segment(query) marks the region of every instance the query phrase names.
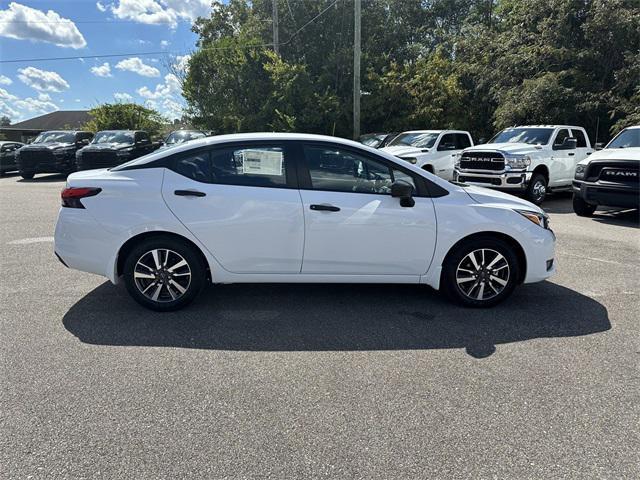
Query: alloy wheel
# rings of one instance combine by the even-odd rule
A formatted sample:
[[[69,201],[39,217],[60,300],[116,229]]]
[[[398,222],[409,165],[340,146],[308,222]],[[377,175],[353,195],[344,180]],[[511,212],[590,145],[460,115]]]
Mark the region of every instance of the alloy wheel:
[[[495,297],[503,291],[509,282],[510,270],[509,264],[505,256],[492,249],[476,249],[467,254],[460,262],[456,270],[456,280],[459,290],[466,296],[474,300],[484,301]]]
[[[543,181],[538,181],[533,185],[532,190],[532,191],[534,198],[538,201],[540,201],[545,197],[546,193],[546,187]]]
[[[191,283],[191,269],[187,261],[175,251],[167,249],[153,249],[143,254],[138,260],[133,271],[135,285],[144,296],[153,301],[162,303],[176,301],[187,292]]]

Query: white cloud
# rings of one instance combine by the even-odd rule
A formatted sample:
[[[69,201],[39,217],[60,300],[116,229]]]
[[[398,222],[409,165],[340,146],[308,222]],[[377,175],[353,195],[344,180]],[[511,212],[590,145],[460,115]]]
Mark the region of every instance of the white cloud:
[[[147,64],[143,63],[141,59],[137,57],[132,57],[127,59],[123,60],[116,64],[115,68],[125,71],[130,71],[138,74],[142,76],[151,77],[160,77],[160,71],[156,68]]]
[[[99,1],[96,4],[97,9],[101,12],[105,12],[107,9],[107,7]]]
[[[51,43],[61,47],[67,47],[77,49],[85,47],[87,42],[73,21],[64,18],[52,10],[45,12],[16,3],[11,1],[7,10],[0,10],[0,36],[16,39],[36,41]]]
[[[133,98],[130,94],[126,93],[115,92],[114,95],[115,100],[119,102],[130,103],[133,99]]]
[[[164,83],[157,84],[153,91],[145,86],[137,90],[137,92],[141,97],[152,100],[161,99],[171,97],[175,94],[180,94],[181,88],[178,78],[173,74],[170,73],[164,76],[165,79]]]
[[[147,24],[167,24],[174,29],[179,21],[185,21],[192,22],[199,16],[208,16],[211,11],[211,0],[118,0],[116,3],[111,5],[111,10],[116,17],[121,19],[125,19]]]
[[[39,91],[54,92],[60,92],[69,88],[69,84],[58,73],[51,71],[46,71],[33,67],[28,67],[18,70],[19,73],[18,78],[27,85]]]
[[[183,105],[176,101],[171,99],[165,99],[162,104],[162,111],[163,115],[171,120],[177,118],[181,118],[183,115]]]
[[[175,67],[178,71],[183,72],[187,72],[189,66],[189,62],[191,58],[191,55],[185,55],[183,56],[177,56],[176,58]]]
[[[51,101],[51,98],[49,94],[45,93],[39,93],[38,96],[38,100],[39,100],[43,102]]]
[[[168,47],[169,46],[169,42],[167,40],[163,40],[160,42],[160,46],[164,48]]]
[[[58,106],[54,103],[50,101],[44,101],[28,97],[28,98],[17,100],[13,103],[17,108],[24,111],[37,114],[42,114],[47,113],[58,110]]]
[[[10,78],[3,75],[0,75],[0,85],[11,85],[13,82]]]
[[[20,98],[10,93],[4,89],[0,88],[0,115],[5,115],[12,119],[13,122],[20,121],[28,117],[41,114],[48,113],[52,111],[58,110],[58,106],[53,102],[48,94],[40,93],[37,99],[29,97],[25,98]]]
[[[90,69],[91,73],[99,77],[112,77],[111,70],[110,66],[108,62],[106,62],[99,66],[95,66]]]

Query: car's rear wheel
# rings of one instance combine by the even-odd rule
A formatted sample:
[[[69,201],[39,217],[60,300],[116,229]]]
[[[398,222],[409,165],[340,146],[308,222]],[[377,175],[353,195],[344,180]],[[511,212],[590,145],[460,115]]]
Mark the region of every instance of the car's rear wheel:
[[[547,192],[547,181],[544,175],[539,173],[535,173],[532,177],[530,182],[527,188],[526,195],[527,200],[537,205],[541,204],[544,200],[546,196]]]
[[[586,217],[591,217],[594,213],[598,206],[589,204],[579,197],[575,195],[573,197],[573,209],[575,213],[579,216]]]
[[[458,246],[450,253],[445,261],[442,276],[442,289],[449,298],[458,303],[472,307],[488,307],[498,304],[509,296],[513,291],[518,281],[520,274],[520,267],[516,253],[513,247],[506,242],[498,238],[488,237],[475,237]]]
[[[178,239],[167,236],[150,238],[141,242],[131,250],[125,260],[123,274],[128,292],[137,302],[146,307],[158,311],[170,311],[179,309],[185,306],[195,299],[202,289],[206,281],[206,270],[200,255],[191,245]]]

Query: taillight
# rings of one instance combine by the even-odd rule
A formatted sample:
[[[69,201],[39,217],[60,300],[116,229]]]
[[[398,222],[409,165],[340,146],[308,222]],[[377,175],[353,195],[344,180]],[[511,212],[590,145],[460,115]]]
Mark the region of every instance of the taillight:
[[[94,196],[100,193],[102,189],[101,188],[87,187],[67,187],[61,193],[62,207],[85,209],[84,205],[79,201],[83,198]]]

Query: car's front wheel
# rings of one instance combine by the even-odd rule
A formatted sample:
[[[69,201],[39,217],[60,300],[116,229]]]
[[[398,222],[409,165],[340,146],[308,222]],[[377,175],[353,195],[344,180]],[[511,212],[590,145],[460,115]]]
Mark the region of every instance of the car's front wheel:
[[[441,287],[447,296],[454,301],[470,307],[488,307],[498,304],[509,296],[513,291],[518,281],[520,270],[518,259],[513,247],[508,243],[498,238],[488,237],[476,237],[462,243],[451,252],[446,259],[443,268]]]
[[[526,191],[526,198],[531,202],[539,206],[544,200],[546,196],[547,192],[547,181],[544,175],[539,173],[535,173],[531,179]]]
[[[150,238],[139,243],[130,251],[125,260],[123,272],[126,287],[129,293],[137,302],[146,307],[158,311],[170,311],[179,309],[190,303],[199,294],[206,282],[206,270],[200,255],[191,245],[178,239],[168,236]]]
[[[29,171],[21,171],[19,172],[22,178],[25,179],[29,180],[34,178],[35,174],[35,172]]]
[[[575,213],[579,216],[586,217],[591,217],[594,213],[597,207],[598,206],[587,203],[581,197],[574,195],[573,198],[573,209]]]

